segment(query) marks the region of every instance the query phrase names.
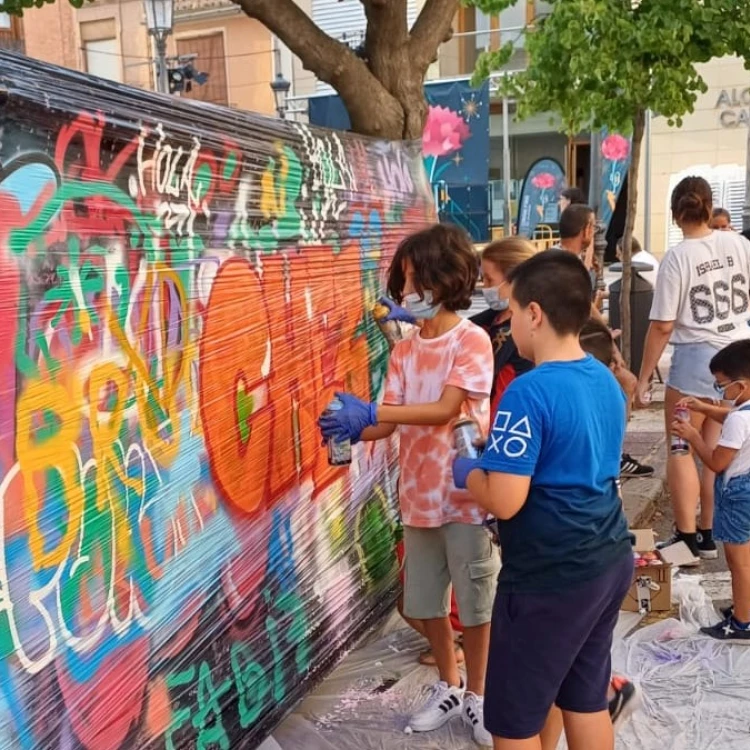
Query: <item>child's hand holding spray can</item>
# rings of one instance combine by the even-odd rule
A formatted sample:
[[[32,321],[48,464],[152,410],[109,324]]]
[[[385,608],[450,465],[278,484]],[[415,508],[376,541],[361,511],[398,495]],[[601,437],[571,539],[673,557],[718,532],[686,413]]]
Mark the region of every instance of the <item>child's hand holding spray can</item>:
[[[350,439],[339,439],[334,436],[327,439],[328,459],[330,466],[343,466],[351,464],[352,458],[352,448]],[[343,404],[337,397],[327,406],[326,413],[337,411],[343,409]]]
[[[402,339],[402,335],[398,321],[390,318],[391,311],[389,307],[383,304],[379,303],[373,307],[372,312],[373,317],[387,341],[390,349],[393,349],[396,343]]]
[[[466,458],[476,459],[480,457],[481,451],[482,436],[478,425],[474,420],[467,418],[460,418],[455,423],[453,427],[454,445],[459,456]]]
[[[670,453],[673,455],[687,455],[690,451],[690,446],[686,439],[676,434],[671,434]],[[675,420],[686,422],[690,421],[690,410],[684,406],[677,406],[674,411],[674,416]]]
[[[455,447],[459,456],[472,459],[477,459],[481,457],[483,445],[483,439],[477,423],[469,418],[461,418],[455,423],[453,428],[454,442]],[[488,531],[494,543],[499,544],[499,538],[497,524],[497,519],[490,517],[484,521],[484,526]]]

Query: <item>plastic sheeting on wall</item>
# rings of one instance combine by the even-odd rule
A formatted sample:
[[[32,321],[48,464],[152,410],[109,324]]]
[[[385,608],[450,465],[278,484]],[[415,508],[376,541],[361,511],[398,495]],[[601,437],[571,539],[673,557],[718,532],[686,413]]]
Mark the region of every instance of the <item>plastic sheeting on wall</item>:
[[[433,209],[418,147],[377,142],[141,92],[0,52],[0,463],[2,494],[0,537],[0,748],[253,748],[378,614],[394,601],[394,442],[356,447],[348,470],[330,468],[314,422],[337,388],[376,399],[386,371],[387,345],[369,315],[397,241],[432,219]]]

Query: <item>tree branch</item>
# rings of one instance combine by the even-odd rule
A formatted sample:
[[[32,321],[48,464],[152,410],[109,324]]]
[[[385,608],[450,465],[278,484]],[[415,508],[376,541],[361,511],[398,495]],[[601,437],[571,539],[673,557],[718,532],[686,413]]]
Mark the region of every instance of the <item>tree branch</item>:
[[[426,70],[436,56],[436,52],[440,44],[449,40],[452,35],[452,23],[459,4],[459,0],[426,0],[422,9],[411,30],[410,49],[410,56],[422,70]]]
[[[323,32],[301,8],[297,6],[293,0],[232,0],[250,17],[258,20],[277,36],[300,58],[304,67],[312,72],[321,80],[334,85],[334,79],[344,73],[344,69],[356,65],[358,60],[349,48]]]
[[[364,6],[367,23],[365,42],[365,48],[368,65],[372,73],[392,94],[397,87],[399,79],[405,72],[393,65],[404,47],[408,44],[407,0],[360,0]]]
[[[354,130],[378,136],[378,123],[390,117],[404,119],[400,104],[374,76],[364,61],[357,57],[349,47],[326,34],[313,21],[293,0],[233,0],[248,16],[259,21],[281,40],[301,61],[304,68],[310,71],[319,79],[333,86],[340,95],[349,112]],[[365,89],[368,93],[363,102],[362,93]]]

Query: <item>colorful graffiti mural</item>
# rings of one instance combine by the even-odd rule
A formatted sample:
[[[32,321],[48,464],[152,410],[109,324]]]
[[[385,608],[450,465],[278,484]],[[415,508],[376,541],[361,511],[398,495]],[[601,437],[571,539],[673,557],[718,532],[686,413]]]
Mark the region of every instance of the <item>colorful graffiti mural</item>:
[[[322,448],[314,421],[337,388],[377,398],[384,377],[387,346],[367,312],[379,293],[390,256],[402,236],[432,219],[430,191],[418,150],[138,92],[0,52],[0,748],[253,748],[376,616],[392,603],[395,584],[394,444],[358,445],[350,469],[332,469]]]

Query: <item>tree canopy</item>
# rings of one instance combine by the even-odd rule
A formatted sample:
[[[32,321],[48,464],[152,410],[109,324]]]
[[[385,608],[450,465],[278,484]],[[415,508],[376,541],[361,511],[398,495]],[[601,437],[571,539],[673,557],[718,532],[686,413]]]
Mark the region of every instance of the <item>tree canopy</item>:
[[[650,109],[679,126],[684,115],[692,111],[699,94],[708,90],[697,65],[732,53],[748,59],[750,50],[750,4],[745,0],[564,0],[552,0],[549,14],[541,17],[526,31],[526,48],[530,61],[526,70],[508,79],[504,91],[518,100],[518,116],[523,117],[542,112],[557,112],[571,134],[602,127],[628,134],[632,132],[636,113]],[[482,55],[478,64],[475,78],[481,80],[507,61],[508,47]],[[477,5],[486,12],[498,12],[514,4],[511,0],[478,0]]]

